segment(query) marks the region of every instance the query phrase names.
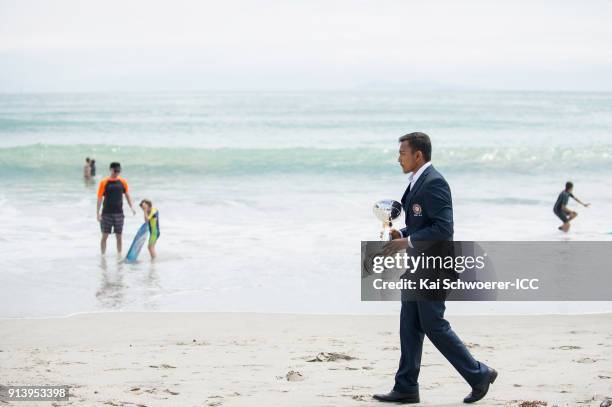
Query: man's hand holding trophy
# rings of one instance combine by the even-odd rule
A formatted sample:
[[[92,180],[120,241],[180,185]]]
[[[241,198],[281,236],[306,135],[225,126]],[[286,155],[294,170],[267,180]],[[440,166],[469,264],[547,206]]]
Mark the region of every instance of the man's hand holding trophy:
[[[387,246],[393,243],[403,240],[399,231],[393,228],[393,221],[401,216],[402,209],[402,205],[398,202],[394,200],[380,200],[374,204],[373,209],[374,214],[382,224],[382,228],[379,237],[380,244],[373,244],[367,245],[365,252],[362,252],[362,263],[363,261],[362,275],[372,275],[372,265],[375,257],[386,256],[392,253],[388,250]]]
[[[401,215],[402,207],[400,203],[394,200],[380,200],[374,204],[373,209],[374,214],[382,223],[382,229],[379,238],[383,241],[389,241],[393,239],[402,237],[397,230],[392,229],[392,221],[396,219]]]
[[[398,202],[394,200],[382,200],[375,203],[373,209],[374,214],[382,223],[382,229],[380,235],[380,240],[390,242],[384,245],[382,255],[386,256],[391,255],[407,248],[408,244],[408,238],[403,238],[398,230],[392,228],[392,222],[400,216],[402,211],[402,205]]]

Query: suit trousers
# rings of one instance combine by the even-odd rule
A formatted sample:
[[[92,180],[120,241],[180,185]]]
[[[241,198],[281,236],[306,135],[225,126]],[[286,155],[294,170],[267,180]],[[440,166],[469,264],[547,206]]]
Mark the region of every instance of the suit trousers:
[[[402,301],[400,320],[401,357],[395,380],[394,390],[403,393],[411,393],[418,392],[418,377],[420,370],[423,341],[425,334],[434,345],[472,387],[479,385],[486,377],[489,368],[484,364],[474,359],[465,345],[451,328],[450,324],[444,319],[445,305],[444,301]]]

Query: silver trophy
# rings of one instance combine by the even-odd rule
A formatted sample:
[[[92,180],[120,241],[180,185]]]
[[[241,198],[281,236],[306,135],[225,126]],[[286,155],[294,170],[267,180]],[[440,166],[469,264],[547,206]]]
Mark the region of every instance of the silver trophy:
[[[373,209],[374,214],[382,223],[382,230],[380,234],[380,239],[383,241],[388,241],[392,240],[391,235],[392,221],[399,217],[401,214],[402,209],[402,205],[398,202],[394,200],[380,200],[374,204]]]

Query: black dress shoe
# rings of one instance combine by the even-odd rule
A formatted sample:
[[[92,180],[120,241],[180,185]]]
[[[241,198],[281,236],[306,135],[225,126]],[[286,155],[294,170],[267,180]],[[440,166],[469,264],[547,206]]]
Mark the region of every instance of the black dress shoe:
[[[404,393],[398,392],[394,390],[386,394],[374,394],[373,397],[375,399],[382,402],[392,402],[409,404],[410,403],[419,403],[420,401],[419,397],[419,393]]]
[[[497,371],[490,369],[489,373],[486,379],[482,384],[477,387],[472,388],[472,392],[468,396],[464,398],[463,403],[473,403],[478,401],[485,397],[489,389],[490,384],[494,383],[498,375]]]

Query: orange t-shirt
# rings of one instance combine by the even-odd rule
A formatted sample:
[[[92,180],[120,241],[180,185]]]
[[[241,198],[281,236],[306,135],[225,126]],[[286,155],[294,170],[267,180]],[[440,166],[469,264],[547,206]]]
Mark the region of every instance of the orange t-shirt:
[[[123,213],[122,205],[123,201],[123,194],[128,193],[129,190],[127,181],[121,177],[113,178],[107,177],[102,179],[99,185],[97,193],[98,198],[104,198],[102,213]]]

